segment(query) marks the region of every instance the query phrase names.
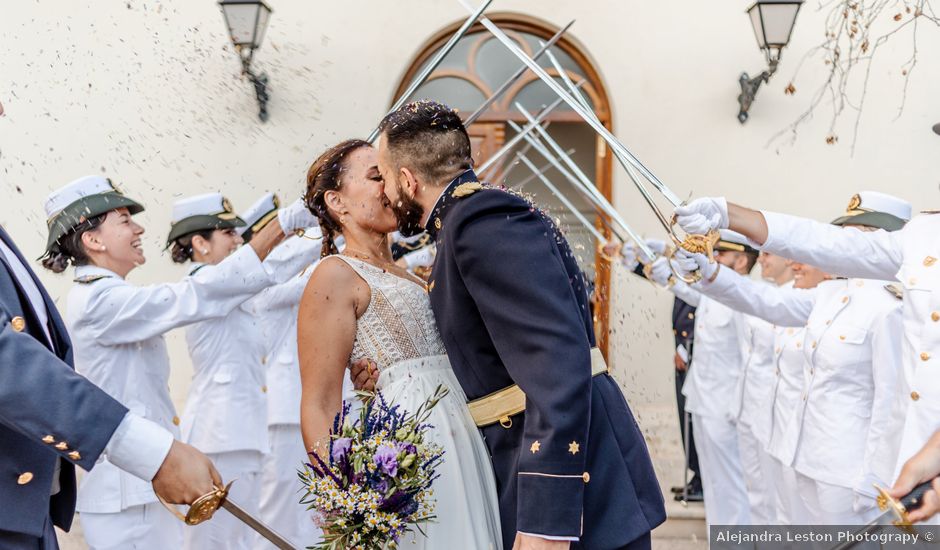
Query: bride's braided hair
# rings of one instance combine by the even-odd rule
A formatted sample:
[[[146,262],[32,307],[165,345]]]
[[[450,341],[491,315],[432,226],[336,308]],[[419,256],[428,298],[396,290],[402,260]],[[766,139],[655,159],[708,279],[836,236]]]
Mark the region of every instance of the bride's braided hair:
[[[342,232],[341,224],[333,217],[325,203],[325,192],[340,189],[343,174],[347,168],[346,163],[348,156],[354,151],[362,147],[370,147],[369,142],[359,139],[349,139],[332,147],[320,155],[311,165],[307,174],[307,189],[304,199],[307,207],[318,219],[323,236],[322,257],[338,253],[335,243],[336,236]]]

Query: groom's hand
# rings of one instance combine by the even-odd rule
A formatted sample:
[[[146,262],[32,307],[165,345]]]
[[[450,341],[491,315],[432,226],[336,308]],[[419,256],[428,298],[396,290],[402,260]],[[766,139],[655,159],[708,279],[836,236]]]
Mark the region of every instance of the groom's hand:
[[[223,482],[220,475],[208,457],[197,449],[179,441],[174,441],[167,456],[152,481],[154,492],[171,504],[190,504],[201,496],[213,491],[216,486],[221,487]]]
[[[568,550],[570,547],[570,542],[545,539],[540,537],[528,535],[517,533],[513,547],[513,550]]]
[[[378,379],[378,371],[376,363],[370,359],[361,359],[350,366],[350,378],[356,390],[365,391],[375,391],[375,387]]]

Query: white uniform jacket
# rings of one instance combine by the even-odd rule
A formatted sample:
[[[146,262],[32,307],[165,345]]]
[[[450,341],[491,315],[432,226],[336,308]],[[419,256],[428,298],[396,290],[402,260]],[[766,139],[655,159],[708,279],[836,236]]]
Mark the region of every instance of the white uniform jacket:
[[[740,342],[744,335],[745,320],[743,315],[724,305],[706,296],[698,296],[698,292],[678,280],[672,288],[674,293],[688,303],[696,305],[694,354],[682,392],[686,398],[685,409],[688,413],[734,421],[741,409],[739,385],[739,379],[743,366],[743,360]]]
[[[900,303],[879,281],[839,280],[823,282],[814,292],[758,287],[751,281],[726,271],[703,291],[776,322],[789,324],[805,319],[806,327],[801,348],[806,360],[801,393],[780,448],[782,462],[810,478],[853,489],[874,497],[873,483],[886,485],[891,481],[897,455],[896,435],[901,424],[895,412],[901,332]]]
[[[207,268],[203,277],[180,282],[139,287],[132,285],[113,272],[92,266],[76,267],[76,278],[91,282],[76,284],[69,292],[67,300],[67,324],[74,344],[76,369],[132,411],[166,428],[178,437],[178,420],[168,390],[170,366],[163,334],[171,329],[209,318],[225,315],[251,296],[273,282],[252,249],[247,247],[211,269]],[[157,501],[150,483],[120,470],[105,458],[86,475],[79,489],[77,508],[79,512],[112,513],[134,506]]]
[[[879,231],[864,232],[851,228],[842,229],[834,226],[787,215],[764,212],[770,234],[762,249],[819,267],[828,272],[846,276],[899,281],[903,289],[903,330],[901,363],[903,368],[902,392],[907,403],[898,459],[898,468],[924,445],[929,438],[940,426],[940,377],[936,374],[940,361],[940,244],[940,214],[917,216],[901,230],[894,232]]]
[[[204,452],[217,453],[236,451],[268,452],[268,397],[267,370],[275,358],[270,357],[270,346],[266,338],[273,336],[271,329],[295,332],[295,326],[286,324],[276,327],[264,327],[259,312],[268,310],[279,311],[292,308],[298,303],[313,263],[320,255],[320,242],[301,237],[292,237],[276,248],[264,263],[267,270],[285,282],[265,289],[233,310],[226,316],[213,318],[187,327],[186,338],[193,363],[194,375],[182,421],[182,439]],[[209,267],[196,264],[188,278],[200,280]],[[306,269],[306,278],[297,276]],[[299,416],[299,403],[293,415]]]
[[[774,325],[758,317],[745,315],[743,324],[744,336],[741,342],[741,353],[744,360],[744,364],[739,381],[738,389],[740,406],[736,416],[737,421],[749,427],[754,436],[765,449],[768,445],[771,433],[770,418],[771,394],[776,382],[774,371],[775,353],[774,355],[775,333]]]

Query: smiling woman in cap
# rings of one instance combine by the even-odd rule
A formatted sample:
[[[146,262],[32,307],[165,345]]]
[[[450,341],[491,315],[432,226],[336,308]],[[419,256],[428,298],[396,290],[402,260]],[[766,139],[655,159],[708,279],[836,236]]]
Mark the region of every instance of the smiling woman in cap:
[[[265,269],[286,282],[265,289],[226,314],[186,326],[186,339],[193,366],[193,377],[180,426],[182,440],[206,452],[225,480],[239,480],[232,486],[230,495],[251,514],[257,516],[260,508],[262,457],[269,452],[267,413],[268,390],[266,377],[269,360],[269,340],[274,340],[274,332],[261,325],[260,312],[294,307],[299,303],[307,278],[296,276],[319,258],[321,241],[291,236],[264,261]],[[250,229],[251,243],[272,231],[280,232],[278,202],[274,193],[268,193],[247,212],[251,225],[235,214],[228,200],[218,193],[209,193],[179,200],[173,206],[173,222],[167,242],[172,246],[173,261],[180,263],[193,262],[185,280],[199,284],[211,276],[211,271],[236,253],[243,240],[237,229]],[[254,541],[251,530],[233,516],[225,514],[184,531],[184,549],[222,548],[236,550],[249,550]],[[292,465],[304,458],[303,449],[292,457]],[[299,402],[293,412],[299,417]],[[313,216],[303,207],[310,221]]]
[[[137,287],[124,279],[133,269],[145,262],[141,238],[145,230],[131,217],[144,209],[139,203],[122,194],[107,178],[87,175],[52,193],[46,202],[49,236],[43,266],[60,273],[71,263],[75,268],[75,285],[67,296],[67,324],[74,344],[75,368],[130,410],[166,428],[178,437],[178,422],[168,389],[170,365],[163,334],[172,329],[209,318],[225,316],[248,298],[278,281],[261,263],[274,246],[295,228],[289,221],[306,222],[295,215],[280,218],[288,222],[283,230],[279,220],[257,235],[250,244],[198,278],[175,283]],[[77,510],[81,512],[85,538],[91,548],[167,549],[181,545],[181,524],[160,505],[149,483],[123,472],[105,458],[85,477],[79,489]]]
[[[803,338],[790,344],[799,348],[805,360],[802,389],[782,436],[783,454],[774,455],[795,471],[795,485],[787,488],[794,506],[787,519],[794,524],[852,524],[869,522],[877,515],[875,484],[884,487],[893,479],[904,419],[895,406],[901,396],[898,363],[903,335],[900,292],[884,281],[834,278],[815,268],[799,275],[815,274],[823,279],[815,289],[804,290],[767,287],[708,264],[703,258],[694,258],[707,282],[697,286],[702,292],[734,308],[782,326],[806,327]],[[865,192],[852,196],[845,214],[832,221],[834,225],[866,231],[900,231],[911,217],[912,206],[906,201],[883,193]]]

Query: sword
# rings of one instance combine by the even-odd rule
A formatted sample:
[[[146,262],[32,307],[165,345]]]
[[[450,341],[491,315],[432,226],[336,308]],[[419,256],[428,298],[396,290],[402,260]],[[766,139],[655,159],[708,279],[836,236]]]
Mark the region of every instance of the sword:
[[[651,262],[656,259],[656,254],[647,246],[645,242],[623,219],[606,198],[602,195],[578,166],[548,134],[542,127],[538,125],[536,129],[544,141],[548,143],[557,157],[561,158],[567,166],[567,170],[558,163],[556,158],[532,137],[527,137],[535,149],[563,174],[567,175],[572,183],[603,213],[611,218],[626,234],[627,239],[618,234],[622,241],[633,240],[640,251],[646,256],[647,262]],[[516,107],[528,120],[532,120],[531,116],[520,104],[516,103]],[[510,127],[514,126],[514,123],[510,122]]]
[[[479,22],[514,55],[525,64],[553,91],[566,103],[607,142],[611,149],[643,175],[674,206],[680,206],[683,202],[629,151],[625,146],[584,107],[573,98],[570,94],[527,55],[500,29],[486,17],[480,17]],[[654,205],[650,204],[676,244],[693,253],[703,253],[712,258],[713,247],[719,238],[718,231],[712,231],[705,235],[688,235],[682,240],[673,229],[674,223],[670,223]],[[459,0],[466,8],[471,9],[466,0]]]
[[[223,508],[281,550],[298,550],[292,543],[246,511],[228,498],[228,493],[233,481],[224,487],[217,487],[212,491],[200,497],[192,503],[186,515],[181,514],[175,507],[169,504],[160,497],[160,501],[177,517],[188,525],[193,526],[211,519],[219,508]]]
[[[495,162],[509,151],[530,132],[555,108],[562,103],[562,98],[558,98],[550,104],[542,109],[534,119],[536,123],[530,123],[503,145],[503,147],[488,159],[485,163],[475,170],[478,176],[482,176]],[[585,81],[581,81],[579,85],[583,85]]]
[[[395,111],[402,106],[405,102],[440,64],[446,56],[481,16],[493,0],[485,0],[483,4],[475,10],[471,9],[472,14],[461,26],[442,48],[435,55],[432,59],[424,68],[413,80],[405,92],[401,95],[387,114]],[[376,127],[370,135],[367,141],[372,144],[378,136],[380,128]]]
[[[464,126],[469,126],[481,116],[492,103],[526,72],[527,68],[524,64],[508,79],[470,115],[464,121]],[[534,53],[533,58],[535,61],[543,54],[547,52],[552,45],[574,24],[573,20],[553,35],[547,43],[543,43],[539,50]]]
[[[923,503],[923,495],[932,488],[931,484],[933,480],[929,480],[917,486],[909,493],[899,500],[895,500],[882,488],[876,485],[879,494],[876,500],[877,505],[882,514],[873,521],[851,535],[850,540],[834,547],[830,550],[847,550],[863,542],[867,542],[863,535],[879,532],[887,527],[893,526],[905,530],[911,530],[912,525],[908,518],[908,512],[919,508]]]
[[[545,175],[541,173],[538,169],[522,152],[517,153],[517,158],[525,164],[538,178],[569,210],[582,224],[586,228],[592,233],[601,244],[605,243],[606,239],[595,226],[588,221],[581,213],[552,183]]]

